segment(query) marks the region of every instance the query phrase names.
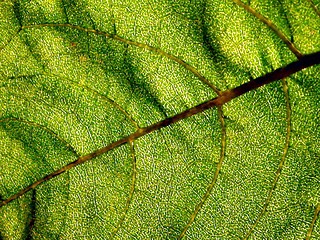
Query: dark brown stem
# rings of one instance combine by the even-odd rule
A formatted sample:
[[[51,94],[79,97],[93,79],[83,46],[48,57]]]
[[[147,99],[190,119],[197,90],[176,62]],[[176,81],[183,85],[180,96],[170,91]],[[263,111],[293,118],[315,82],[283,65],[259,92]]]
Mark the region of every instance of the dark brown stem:
[[[147,134],[168,126],[181,120],[192,116],[214,107],[217,106],[221,106],[231,100],[259,87],[284,78],[289,76],[303,69],[320,63],[320,52],[316,52],[302,57],[297,61],[289,64],[283,68],[279,68],[272,72],[257,78],[235,88],[223,92],[217,97],[189,109],[183,112],[158,122],[147,127],[138,129],[138,130],[130,135],[112,143],[87,155],[80,157],[76,160],[48,175],[43,178],[38,180],[0,203],[0,207],[1,207],[16,199],[32,189],[33,189],[42,183],[59,175],[87,161],[97,157],[130,141],[133,141]]]

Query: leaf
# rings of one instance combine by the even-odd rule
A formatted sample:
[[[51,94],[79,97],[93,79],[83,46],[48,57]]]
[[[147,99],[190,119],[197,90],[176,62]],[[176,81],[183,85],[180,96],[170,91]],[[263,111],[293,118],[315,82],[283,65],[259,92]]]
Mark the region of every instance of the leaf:
[[[2,200],[0,211],[0,239],[178,239],[320,239],[320,224],[317,218],[320,210],[319,122],[320,82],[319,65],[308,67],[319,62],[320,38],[319,1],[178,1],[48,1],[44,0],[30,1],[0,1],[1,26],[0,43],[0,195]],[[311,55],[313,63],[303,65]],[[233,95],[237,88],[246,91]],[[279,71],[286,73],[275,79]],[[262,85],[255,84],[262,79]]]

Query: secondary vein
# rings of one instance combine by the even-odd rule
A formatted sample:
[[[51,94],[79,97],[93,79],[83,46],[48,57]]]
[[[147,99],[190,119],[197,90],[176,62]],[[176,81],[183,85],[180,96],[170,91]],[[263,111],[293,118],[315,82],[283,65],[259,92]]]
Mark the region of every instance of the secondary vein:
[[[196,68],[189,64],[185,61],[174,55],[164,51],[159,48],[148,45],[147,44],[134,41],[121,37],[118,35],[105,32],[93,29],[86,28],[76,25],[64,23],[50,23],[48,24],[43,24],[23,26],[22,25],[21,29],[33,28],[50,27],[65,27],[75,29],[82,31],[104,36],[107,38],[111,39],[130,45],[135,46],[142,49],[145,49],[163,56],[167,57],[167,58],[172,60],[179,64],[192,73],[201,81],[208,86],[218,95],[222,92],[215,86],[199,72]]]

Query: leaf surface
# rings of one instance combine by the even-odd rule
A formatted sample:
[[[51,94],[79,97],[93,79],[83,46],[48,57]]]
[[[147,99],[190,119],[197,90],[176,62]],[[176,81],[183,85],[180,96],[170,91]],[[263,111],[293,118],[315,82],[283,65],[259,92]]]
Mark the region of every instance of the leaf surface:
[[[320,51],[320,34],[319,1],[231,1],[172,1],[168,0],[112,1],[56,1],[42,0],[32,1],[0,1],[0,197],[4,200],[66,165],[99,149],[218,96],[221,92],[238,86],[297,60],[303,55]],[[0,239],[285,239],[320,238],[320,224],[317,218],[320,206],[320,153],[319,149],[320,83],[319,65],[315,65],[280,81],[276,81],[238,97],[219,108],[213,108],[152,131],[138,138],[133,138],[97,157],[93,154],[88,161],[44,182],[0,208]]]

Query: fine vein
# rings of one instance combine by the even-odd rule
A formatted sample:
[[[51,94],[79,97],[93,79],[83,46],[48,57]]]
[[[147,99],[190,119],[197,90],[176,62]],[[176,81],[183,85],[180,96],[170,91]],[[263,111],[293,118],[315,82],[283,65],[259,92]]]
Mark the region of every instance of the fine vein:
[[[202,208],[204,204],[209,197],[217,181],[222,165],[225,156],[226,142],[226,128],[224,119],[223,114],[222,107],[218,105],[218,115],[221,127],[221,143],[220,158],[215,172],[211,182],[208,186],[206,191],[205,193],[200,200],[200,201],[196,206],[193,212],[190,217],[188,222],[184,228],[183,229],[178,238],[178,239],[182,239],[185,236],[188,229],[191,226],[195,219],[198,214]]]
[[[66,140],[62,138],[56,133],[49,128],[43,125],[31,121],[25,120],[21,118],[11,117],[6,118],[0,119],[0,123],[18,122],[31,126],[42,129],[50,134],[59,141],[64,144],[66,148],[67,148],[77,157],[79,157],[80,156],[72,146]]]
[[[257,218],[247,233],[244,238],[244,240],[248,239],[266,212],[269,205],[271,201],[273,193],[279,180],[285,161],[289,147],[290,142],[291,126],[291,108],[287,83],[284,78],[283,80],[282,78],[282,83],[285,97],[286,107],[286,121],[287,123],[286,136],[283,153],[277,170],[271,187],[262,209]]]
[[[101,155],[126,143],[131,142],[148,134],[155,131],[202,112],[211,108],[220,106],[248,92],[270,83],[287,77],[303,69],[320,63],[320,51],[315,53],[304,56],[297,61],[293,62],[282,68],[279,68],[272,72],[252,80],[237,87],[225,91],[215,98],[198,105],[178,114],[146,127],[139,129],[133,133],[104,147],[97,150],[87,155],[83,156],[55,171],[36,181],[0,203],[0,207],[5,205],[23,195],[27,192],[35,188],[39,185],[75,167]]]
[[[132,157],[132,177],[130,189],[128,197],[126,202],[124,211],[121,218],[119,222],[111,234],[110,239],[113,239],[116,235],[122,226],[124,222],[128,211],[133,198],[134,193],[135,189],[136,179],[137,174],[136,157],[134,146],[134,142],[133,141],[131,142],[130,140],[129,144]]]
[[[124,114],[126,117],[132,124],[137,130],[139,127],[138,123],[134,120],[132,116],[119,104],[114,100],[96,90],[86,85],[79,84],[78,82],[74,81],[71,79],[64,76],[61,76],[56,74],[52,74],[48,72],[45,73],[49,76],[53,76],[65,79],[71,83],[77,86],[77,87],[81,87],[91,92],[102,99],[108,102]]]

